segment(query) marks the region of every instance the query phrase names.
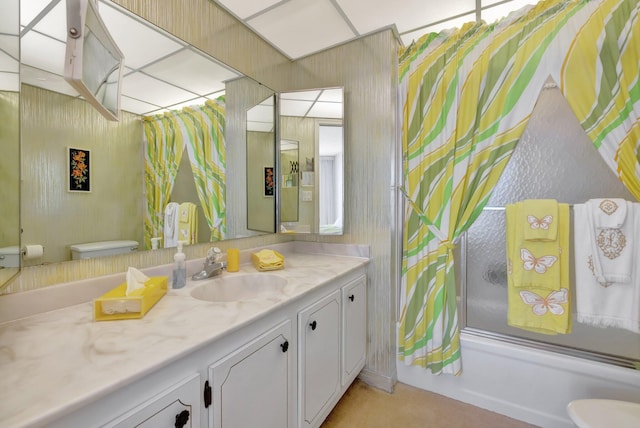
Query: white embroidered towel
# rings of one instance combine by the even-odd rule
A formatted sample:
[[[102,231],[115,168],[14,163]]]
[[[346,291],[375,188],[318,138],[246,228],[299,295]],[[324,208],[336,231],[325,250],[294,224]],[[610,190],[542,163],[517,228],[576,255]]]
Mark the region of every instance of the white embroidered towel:
[[[624,199],[612,198],[608,198],[606,199],[591,199],[586,203],[591,206],[591,209],[593,214],[594,226],[599,229],[608,228],[621,228],[625,222],[627,211],[627,203]]]
[[[610,200],[590,200],[585,204],[589,223],[590,244],[592,254],[594,273],[598,282],[605,286],[614,283],[628,284],[631,279],[631,274],[633,266],[634,239],[634,205],[629,201],[608,199]],[[612,221],[608,216],[614,215],[619,211],[625,213]],[[606,227],[614,224],[620,224],[620,227]]]
[[[599,327],[617,327],[640,333],[640,293],[638,269],[634,267],[631,272],[633,277],[629,284],[612,284],[608,286],[602,286],[597,280],[594,274],[592,251],[592,240],[589,231],[592,227],[588,214],[589,208],[586,204],[575,204],[574,209],[574,244],[576,292],[576,318],[578,322],[593,325]],[[629,212],[630,222],[638,223],[638,218]],[[632,257],[637,257],[639,251],[635,250]]]
[[[179,204],[174,202],[168,203],[165,209],[164,224],[164,248],[169,248],[176,247],[178,242],[178,216]]]

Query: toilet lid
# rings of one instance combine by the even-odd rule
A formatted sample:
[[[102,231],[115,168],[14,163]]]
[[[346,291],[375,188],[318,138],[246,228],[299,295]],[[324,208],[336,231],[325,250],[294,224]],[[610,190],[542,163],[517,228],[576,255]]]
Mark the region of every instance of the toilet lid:
[[[574,423],[580,428],[609,428],[613,427],[620,428],[636,428],[640,427],[640,404],[615,400],[597,399],[582,399],[573,401],[567,406],[567,412]]]

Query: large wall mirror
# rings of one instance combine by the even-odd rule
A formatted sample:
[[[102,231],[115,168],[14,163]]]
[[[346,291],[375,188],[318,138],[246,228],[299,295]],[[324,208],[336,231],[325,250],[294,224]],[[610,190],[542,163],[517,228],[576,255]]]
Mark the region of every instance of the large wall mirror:
[[[3,1],[0,16],[0,144],[2,151],[0,158],[0,287],[18,273],[20,266],[20,222],[19,215],[20,157],[19,100],[20,96],[19,61],[19,6],[17,1]]]
[[[21,203],[18,203],[18,171],[3,179],[2,193],[14,188],[12,199],[2,196],[2,207],[15,210],[11,224],[3,211],[0,232],[0,247],[18,244],[19,230],[17,210],[21,206],[22,244],[43,245],[43,257],[24,262],[26,266],[61,262],[71,259],[71,246],[84,243],[119,240],[138,241],[138,250],[149,250],[154,244],[163,249],[168,244],[163,238],[166,203],[152,219],[145,214],[150,203],[147,194],[160,194],[169,186],[172,190],[164,202],[194,206],[189,218],[198,225],[191,242],[198,243],[256,235],[267,232],[248,229],[245,192],[247,156],[247,110],[274,95],[272,91],[110,1],[98,1],[99,12],[125,57],[119,122],[108,121],[80,97],[63,78],[66,34],[66,8],[64,0],[38,1],[20,0],[21,89],[20,93],[22,161],[11,163],[22,167]],[[163,146],[161,140],[175,139],[180,127],[199,133],[201,125],[215,130],[203,139],[225,139],[212,150],[203,152],[194,142]],[[200,180],[213,180],[215,185],[204,194]],[[204,167],[196,161],[202,158],[210,160],[214,167]],[[0,54],[7,53],[3,28]],[[81,172],[75,172],[81,156],[84,161]],[[2,144],[5,148],[5,122],[3,118]],[[274,159],[266,159],[257,163],[270,165]],[[13,140],[17,157],[18,145],[16,135]],[[272,137],[272,154],[275,150],[275,141]],[[86,178],[78,184],[77,176]],[[168,184],[162,177],[171,177]],[[18,3],[14,4],[17,18]]]
[[[319,89],[291,92],[279,94],[280,124],[280,186],[281,192],[279,233],[311,233],[337,235],[343,234],[344,142],[343,120],[344,96],[342,88],[323,88]]]

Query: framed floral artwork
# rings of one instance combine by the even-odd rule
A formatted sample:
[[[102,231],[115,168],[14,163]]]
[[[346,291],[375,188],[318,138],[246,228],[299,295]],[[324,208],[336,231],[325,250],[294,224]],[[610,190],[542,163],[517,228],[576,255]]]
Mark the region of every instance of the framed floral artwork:
[[[274,167],[264,167],[264,197],[274,197],[275,184],[274,177],[275,177],[274,172]]]
[[[67,170],[68,184],[67,190],[70,192],[91,192],[91,163],[90,150],[67,147],[67,154],[68,166]]]

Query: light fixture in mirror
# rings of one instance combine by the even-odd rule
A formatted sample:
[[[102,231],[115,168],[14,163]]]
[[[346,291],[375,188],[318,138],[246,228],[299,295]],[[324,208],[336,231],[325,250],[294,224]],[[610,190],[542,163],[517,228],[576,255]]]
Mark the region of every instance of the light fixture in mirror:
[[[20,251],[19,190],[20,141],[19,126],[19,103],[20,99],[19,86],[19,10],[17,1],[4,1],[2,5],[2,13],[0,13],[0,118],[0,146],[2,150],[0,157],[0,289],[19,272],[21,260]]]
[[[268,233],[275,233],[276,221],[275,217],[276,175],[276,164],[275,160],[276,148],[273,142],[275,138],[275,116],[274,111],[275,105],[273,95],[247,111],[246,116],[247,129],[246,136],[246,158],[247,184],[246,188],[247,210],[247,229]]]
[[[343,155],[344,151],[343,126],[344,97],[342,88],[323,88],[317,89],[283,93],[279,94],[280,122],[280,139],[298,141],[298,171],[299,185],[296,190],[298,194],[297,207],[298,216],[296,220],[290,220],[288,214],[290,208],[282,200],[287,189],[283,189],[280,204],[280,219],[279,232],[284,233],[311,233],[339,235],[343,233]],[[283,163],[281,167],[283,171],[288,166]]]
[[[244,191],[246,168],[245,127],[246,109],[274,92],[219,62],[190,45],[109,1],[99,3],[101,15],[126,59],[122,90],[121,118],[119,122],[109,122],[97,113],[63,78],[66,31],[64,1],[32,2],[23,0],[22,59],[22,145],[23,161],[22,218],[24,242],[44,245],[44,256],[28,265],[62,262],[71,258],[70,245],[108,241],[137,241],[141,250],[151,249],[151,238],[163,237],[165,209],[170,202],[194,204],[198,219],[198,242],[247,236]],[[90,152],[91,192],[71,192],[66,188],[69,148]],[[160,141],[164,126],[185,131],[207,129],[207,136],[223,142],[201,157],[198,151],[201,147],[174,133],[164,134],[169,139],[182,139],[181,144],[173,141],[170,146],[144,146],[143,141]],[[201,192],[198,180],[216,180],[215,208],[207,205],[211,198]],[[149,195],[158,195],[167,191],[171,192],[154,208]],[[164,185],[157,177],[169,175],[172,185]],[[194,112],[208,107],[205,114],[195,121]],[[215,125],[211,126],[209,113],[219,115]],[[207,158],[207,164],[201,168],[196,158]],[[159,248],[167,243],[160,239]]]
[[[118,120],[120,111],[120,99],[123,63],[124,59],[122,53],[113,39],[98,11],[96,0],[66,0],[67,8],[67,37],[65,61],[65,79],[91,104],[108,120]]]

